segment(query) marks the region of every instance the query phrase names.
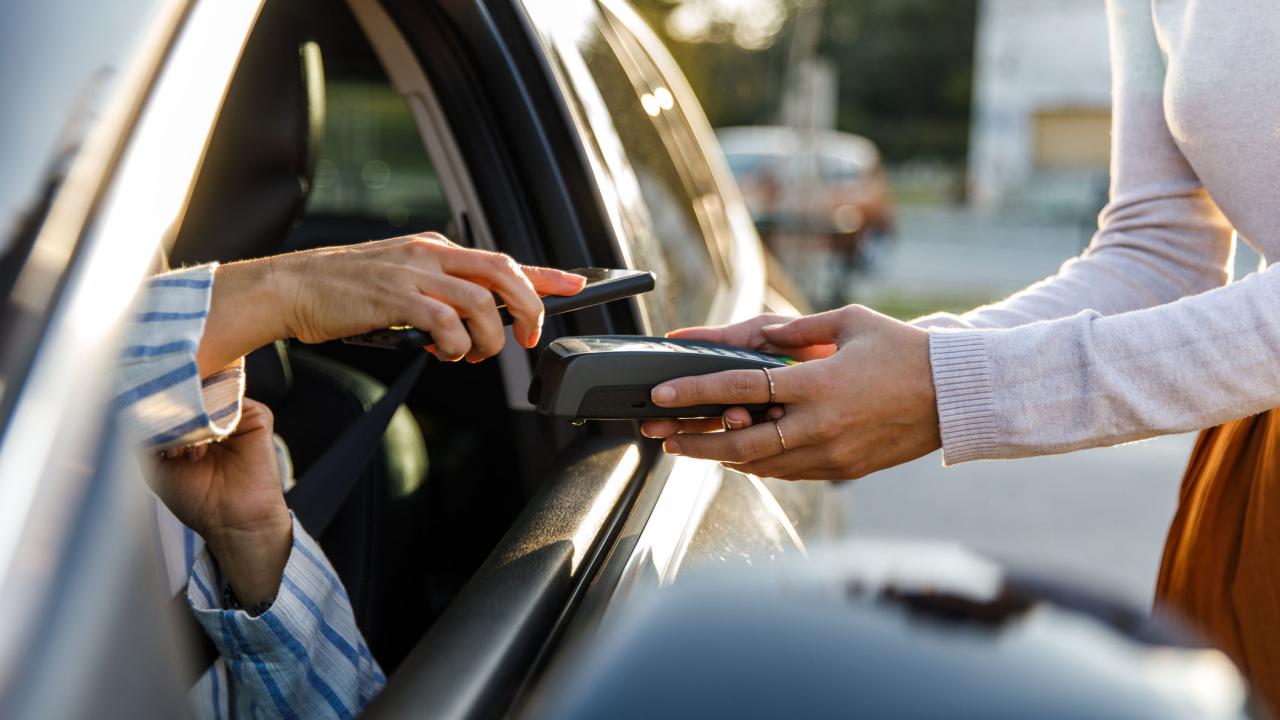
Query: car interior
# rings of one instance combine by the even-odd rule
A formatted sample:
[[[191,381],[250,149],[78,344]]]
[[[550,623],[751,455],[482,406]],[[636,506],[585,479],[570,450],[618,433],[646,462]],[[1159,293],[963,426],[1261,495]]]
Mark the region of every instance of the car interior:
[[[212,261],[225,262],[298,250],[436,231],[466,245],[405,100],[396,91],[343,0],[271,0],[265,4],[232,82],[170,256],[171,266]],[[530,412],[510,409],[499,361],[482,364],[431,362],[382,437],[381,448],[319,541],[348,589],[358,622],[383,670],[391,672],[495,546],[571,434]],[[248,395],[269,405],[292,456],[295,477],[301,477],[324,449],[377,400],[410,359],[406,353],[332,343],[308,346],[295,341],[264,348],[249,358]]]

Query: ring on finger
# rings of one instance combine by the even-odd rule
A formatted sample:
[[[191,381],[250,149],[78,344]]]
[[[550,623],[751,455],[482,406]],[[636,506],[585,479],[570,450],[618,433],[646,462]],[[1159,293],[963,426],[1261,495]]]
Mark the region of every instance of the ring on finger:
[[[774,420],[773,424],[781,446],[782,454],[785,454],[789,452],[786,440],[778,420]]]
[[[762,368],[768,382],[769,396],[769,404],[776,404],[776,388],[774,380],[771,375],[769,368]]]

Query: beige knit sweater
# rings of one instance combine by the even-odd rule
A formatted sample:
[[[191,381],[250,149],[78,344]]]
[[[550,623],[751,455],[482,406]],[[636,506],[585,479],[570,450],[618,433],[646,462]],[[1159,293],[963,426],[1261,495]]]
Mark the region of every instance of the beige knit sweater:
[[[1280,0],[1108,0],[1114,99],[1111,197],[1090,247],[1052,277],[1000,303],[960,316],[933,316],[917,322],[930,328],[931,356],[946,463],[1057,453],[1201,428],[1280,406],[1280,267],[1271,265],[1280,257]],[[1263,254],[1268,269],[1229,286],[1233,231]]]

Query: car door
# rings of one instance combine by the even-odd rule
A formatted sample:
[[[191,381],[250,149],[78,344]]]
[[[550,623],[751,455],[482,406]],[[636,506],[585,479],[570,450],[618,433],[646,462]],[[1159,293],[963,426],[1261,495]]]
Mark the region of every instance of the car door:
[[[128,437],[117,428],[110,402],[120,328],[136,289],[178,218],[228,78],[258,7],[254,0],[233,0],[217,3],[131,2],[89,7],[74,2],[20,3],[3,10],[4,46],[26,57],[6,57],[6,143],[26,144],[8,156],[4,201],[23,215],[0,240],[0,293],[5,301],[0,327],[0,553],[0,714],[6,717],[169,716],[182,713],[182,694],[174,679],[175,657],[147,521],[144,483]],[[33,183],[38,192],[16,198],[17,183]],[[17,160],[50,149],[50,156],[18,164]]]
[[[560,263],[692,268],[678,283],[677,273],[660,272],[661,291],[637,304],[622,303],[553,320],[546,335],[601,332],[657,332],[688,322],[723,322],[760,312],[766,294],[759,245],[720,160],[701,160],[701,167],[688,167],[672,157],[683,152],[705,153],[709,129],[682,117],[685,128],[654,124],[651,115],[642,115],[652,159],[667,164],[653,169],[652,193],[666,193],[681,244],[662,245],[652,209],[627,198],[627,181],[634,194],[639,181],[625,165],[606,167],[596,142],[620,142],[607,105],[598,105],[607,118],[599,133],[583,119],[573,87],[565,82],[553,38],[542,32],[537,9],[513,2],[444,3],[438,6],[392,1],[381,6],[428,79],[475,189],[496,246],[518,257]],[[714,463],[670,461],[638,437],[634,424],[602,423],[579,429],[530,417],[552,434],[556,458],[537,492],[486,560],[392,677],[386,692],[370,708],[372,717],[430,707],[441,716],[489,714],[508,706],[523,684],[534,682],[588,592],[612,596],[623,572],[651,581],[653,562],[627,562],[653,553],[635,548],[640,532],[654,527],[644,546],[671,551],[702,547],[702,538],[740,537],[734,558],[756,551],[755,539],[795,549],[798,532],[772,491],[759,481],[723,477]],[[655,65],[636,67],[621,45],[607,48],[619,70],[618,97],[643,112],[643,82],[666,88]],[[508,378],[528,371],[528,358],[514,358],[502,368]],[[550,4],[553,26],[580,4]],[[682,83],[672,92],[671,103],[695,103]],[[703,517],[715,519],[716,533],[696,533]],[[522,409],[509,395],[513,416]]]

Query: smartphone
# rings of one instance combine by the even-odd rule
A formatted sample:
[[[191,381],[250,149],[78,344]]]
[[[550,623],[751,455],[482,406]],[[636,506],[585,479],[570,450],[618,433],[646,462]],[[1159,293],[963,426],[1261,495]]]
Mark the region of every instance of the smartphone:
[[[557,315],[649,292],[655,288],[655,276],[649,271],[609,269],[592,267],[571,269],[571,273],[582,275],[588,279],[586,285],[578,294],[571,296],[542,296],[545,316]],[[344,343],[380,348],[399,350],[419,350],[433,342],[430,333],[411,327],[394,327],[343,338]],[[513,318],[508,311],[502,298],[495,293],[495,302],[504,325],[512,325]]]

